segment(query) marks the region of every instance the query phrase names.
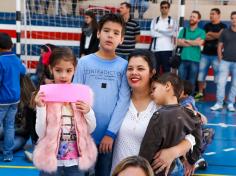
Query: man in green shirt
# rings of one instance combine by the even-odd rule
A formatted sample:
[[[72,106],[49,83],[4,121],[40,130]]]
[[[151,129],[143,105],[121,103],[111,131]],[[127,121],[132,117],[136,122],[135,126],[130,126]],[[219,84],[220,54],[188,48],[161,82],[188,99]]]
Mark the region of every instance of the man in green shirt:
[[[181,59],[182,61],[178,71],[179,71],[179,75],[181,79],[185,80],[189,80],[193,85],[195,88],[195,85],[198,73],[199,68],[199,64],[201,56],[201,47],[204,43],[204,41],[206,37],[205,31],[199,28],[198,24],[201,18],[201,14],[197,11],[192,11],[189,22],[189,27],[185,27],[185,36],[184,33],[184,29],[181,30],[179,34],[177,42],[178,46],[182,46],[183,47],[181,55]]]

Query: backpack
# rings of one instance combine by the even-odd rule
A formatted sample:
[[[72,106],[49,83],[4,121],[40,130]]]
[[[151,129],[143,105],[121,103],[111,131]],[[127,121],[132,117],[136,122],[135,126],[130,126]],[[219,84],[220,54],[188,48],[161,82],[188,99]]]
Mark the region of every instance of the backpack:
[[[157,38],[156,37],[152,37],[151,42],[149,48],[150,51],[152,49],[152,45],[154,42],[154,49],[156,49],[156,40]],[[168,25],[170,25],[171,20],[171,16],[168,16]],[[156,19],[156,25],[159,21],[160,17],[159,15]]]

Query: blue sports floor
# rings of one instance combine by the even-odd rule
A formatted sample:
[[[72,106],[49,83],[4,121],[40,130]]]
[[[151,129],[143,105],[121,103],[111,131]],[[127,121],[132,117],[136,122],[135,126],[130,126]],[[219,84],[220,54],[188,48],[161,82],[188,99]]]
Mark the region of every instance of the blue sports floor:
[[[232,175],[236,176],[236,113],[232,113],[228,112],[224,109],[223,111],[217,112],[213,112],[209,109],[215,102],[198,102],[197,105],[200,111],[208,117],[208,126],[214,128],[216,132],[215,137],[213,142],[207,149],[204,156],[208,163],[208,168],[204,171],[196,171],[196,175],[212,176],[221,175],[228,175],[232,176]],[[0,176],[34,176],[38,175],[38,171],[33,167],[32,163],[25,161],[24,156],[22,151],[16,153],[13,162],[7,163],[0,161]]]

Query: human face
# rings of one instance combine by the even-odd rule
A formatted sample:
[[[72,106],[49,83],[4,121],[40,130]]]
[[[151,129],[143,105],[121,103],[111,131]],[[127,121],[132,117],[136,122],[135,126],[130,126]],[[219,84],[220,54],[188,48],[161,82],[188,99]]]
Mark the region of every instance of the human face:
[[[168,85],[164,85],[156,82],[153,82],[151,86],[151,96],[154,102],[158,105],[165,105],[165,99],[167,95],[167,90],[166,86]]]
[[[120,5],[119,10],[120,15],[123,16],[129,13],[129,8],[126,8],[128,7],[124,4],[122,5]]]
[[[90,16],[86,15],[84,16],[84,20],[86,24],[90,24],[92,22],[92,18]]]
[[[167,16],[169,12],[169,6],[166,4],[165,4],[161,6],[160,9],[162,15]]]
[[[199,19],[198,14],[194,13],[192,13],[190,17],[190,23],[189,21],[190,25],[191,26],[197,25],[200,20]]]
[[[118,176],[134,176],[132,175],[139,176],[146,176],[145,172],[140,168],[139,167],[135,167],[131,166],[133,167],[128,167],[124,170],[119,173]]]
[[[105,51],[110,52],[114,52],[118,45],[122,43],[123,41],[122,30],[122,26],[118,23],[109,21],[105,23],[102,28],[100,32],[99,30],[97,34],[98,39],[100,39],[100,48]]]
[[[231,18],[231,22],[233,27],[236,27],[236,15],[232,15]]]
[[[138,57],[134,57],[130,58],[128,65],[127,71],[126,73],[129,85],[132,89],[133,91],[137,89],[146,90],[150,85],[150,78],[151,78],[153,74],[150,69],[148,63],[140,56],[136,56]]]
[[[216,11],[212,10],[210,13],[210,21],[213,23],[215,23],[219,21],[220,20],[220,16]]]
[[[56,63],[56,65],[51,68],[50,66],[50,70],[54,78],[54,82],[58,84],[67,84],[71,83],[73,75],[74,75],[75,68],[72,62],[70,61],[66,61],[62,59]]]

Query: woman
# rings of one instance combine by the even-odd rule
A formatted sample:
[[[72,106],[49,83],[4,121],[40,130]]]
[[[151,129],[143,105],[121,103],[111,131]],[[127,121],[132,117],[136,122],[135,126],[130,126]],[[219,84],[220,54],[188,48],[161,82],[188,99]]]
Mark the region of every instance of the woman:
[[[98,51],[99,39],[98,41],[97,34],[97,24],[95,16],[92,11],[86,11],[84,17],[85,22],[83,27],[82,30],[80,45],[80,57],[93,53],[97,51]]]
[[[120,161],[129,156],[138,155],[141,143],[147,127],[150,120],[153,114],[158,108],[152,100],[150,96],[151,84],[151,79],[155,72],[155,63],[153,55],[149,51],[145,50],[135,50],[128,58],[127,79],[132,91],[131,94],[131,100],[128,112],[127,112],[117,136],[115,143],[112,164],[112,171],[115,167]],[[174,147],[167,149],[161,151],[157,153],[152,164],[154,171],[158,172],[166,169],[167,174],[171,164],[174,159],[185,154],[191,147],[194,142],[190,142],[187,140],[183,140],[181,143]]]
[[[112,176],[127,176],[131,175],[140,176],[154,176],[154,175],[153,171],[148,161],[145,159],[139,156],[130,156],[121,161],[116,167],[113,173],[112,172]]]

